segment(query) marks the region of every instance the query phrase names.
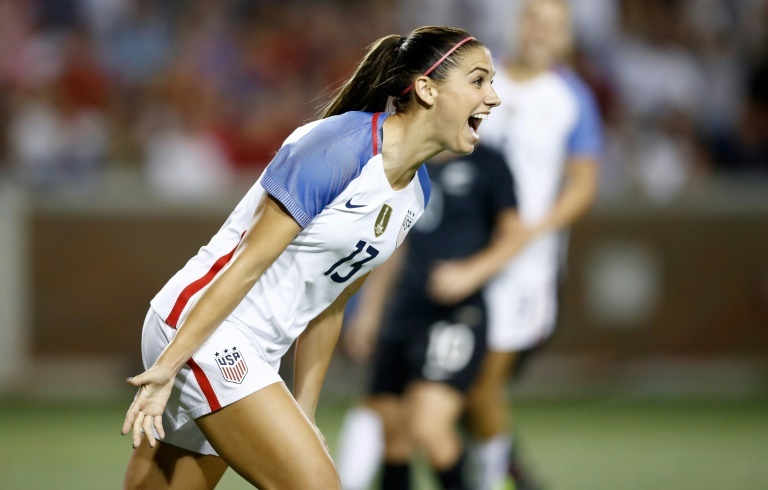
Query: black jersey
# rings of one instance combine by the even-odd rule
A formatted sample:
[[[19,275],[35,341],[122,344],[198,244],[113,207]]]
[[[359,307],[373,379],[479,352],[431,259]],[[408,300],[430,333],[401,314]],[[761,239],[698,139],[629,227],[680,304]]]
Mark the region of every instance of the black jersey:
[[[454,308],[437,304],[430,299],[426,291],[426,280],[435,261],[465,258],[479,251],[489,243],[499,212],[516,206],[513,178],[506,163],[500,153],[478,144],[472,154],[459,156],[446,163],[428,163],[427,168],[432,185],[431,197],[425,212],[407,237],[407,252],[401,272],[393,293],[393,299],[382,334],[388,336],[400,336],[414,333],[414,329],[420,330],[425,318],[439,317]],[[479,292],[465,301],[476,303],[480,296]]]

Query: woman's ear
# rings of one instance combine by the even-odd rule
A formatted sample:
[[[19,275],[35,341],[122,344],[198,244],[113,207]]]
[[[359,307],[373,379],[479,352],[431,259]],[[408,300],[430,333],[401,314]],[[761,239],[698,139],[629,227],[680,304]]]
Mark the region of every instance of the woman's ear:
[[[414,90],[417,97],[424,104],[428,106],[434,105],[437,92],[437,86],[428,76],[419,76],[414,83]]]

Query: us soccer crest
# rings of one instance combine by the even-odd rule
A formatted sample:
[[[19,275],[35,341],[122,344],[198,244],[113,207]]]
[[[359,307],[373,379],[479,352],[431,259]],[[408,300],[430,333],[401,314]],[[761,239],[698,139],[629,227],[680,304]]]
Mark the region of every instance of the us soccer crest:
[[[217,364],[225,380],[235,383],[241,383],[248,372],[248,368],[242,355],[235,346],[231,349],[224,349],[223,353],[217,352],[215,354]]]
[[[408,233],[415,220],[415,213],[410,210],[408,210],[404,219],[397,237],[396,243],[396,247],[400,246]]]

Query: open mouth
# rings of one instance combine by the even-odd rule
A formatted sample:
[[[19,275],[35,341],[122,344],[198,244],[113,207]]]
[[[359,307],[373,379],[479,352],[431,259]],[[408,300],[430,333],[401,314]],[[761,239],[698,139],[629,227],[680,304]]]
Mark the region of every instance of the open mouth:
[[[480,125],[483,120],[487,120],[489,114],[485,113],[477,113],[472,115],[468,119],[468,124],[470,132],[475,140],[479,140],[479,135],[478,130]]]

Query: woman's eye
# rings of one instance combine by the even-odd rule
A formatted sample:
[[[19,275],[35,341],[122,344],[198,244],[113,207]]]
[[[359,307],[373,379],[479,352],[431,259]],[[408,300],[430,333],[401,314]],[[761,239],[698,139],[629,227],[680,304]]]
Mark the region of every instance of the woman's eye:
[[[483,80],[482,78],[476,78],[473,83],[479,86],[482,86]]]

